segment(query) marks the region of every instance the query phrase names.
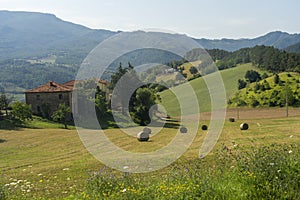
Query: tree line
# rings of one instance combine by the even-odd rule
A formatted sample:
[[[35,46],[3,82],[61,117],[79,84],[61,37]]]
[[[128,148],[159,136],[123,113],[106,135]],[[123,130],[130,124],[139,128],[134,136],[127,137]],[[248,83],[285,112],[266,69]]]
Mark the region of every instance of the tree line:
[[[32,63],[28,61],[24,60],[7,60],[0,63],[1,71],[1,80],[0,85],[4,85],[6,88],[7,83],[22,88],[28,89],[36,87],[50,80],[58,82],[65,82],[66,80],[70,80],[74,79],[77,69],[78,68],[73,67],[69,67],[65,65],[48,63]]]
[[[238,64],[247,63],[251,62],[259,68],[267,70],[271,72],[277,73],[286,71],[295,72],[300,72],[300,53],[291,53],[277,49],[271,46],[260,45],[250,48],[243,48],[239,50],[233,52],[229,52],[222,50],[216,49],[208,50],[208,52],[212,58],[216,63],[217,67],[221,70],[234,67]]]

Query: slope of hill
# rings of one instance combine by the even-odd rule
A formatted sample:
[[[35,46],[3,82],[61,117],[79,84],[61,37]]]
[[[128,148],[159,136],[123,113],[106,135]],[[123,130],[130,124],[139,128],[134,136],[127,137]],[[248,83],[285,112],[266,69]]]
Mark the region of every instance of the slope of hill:
[[[9,88],[12,93],[21,93],[23,89],[29,89],[49,80],[61,82],[67,81],[75,76],[78,67],[89,52],[100,42],[117,33],[111,31],[90,29],[86,27],[69,22],[64,21],[51,14],[38,13],[32,12],[0,11],[0,67],[1,71],[0,76],[0,85],[7,90]],[[280,32],[273,32],[263,36],[252,39],[245,39],[235,40],[225,39],[219,40],[195,39],[207,49],[215,48],[233,50],[243,47],[254,46],[259,44],[272,45],[281,48],[300,42],[300,34],[291,34]],[[144,63],[153,57],[154,53],[151,51],[141,55],[140,52],[134,52],[128,61],[132,62],[131,58],[135,58],[136,62],[133,65]],[[164,63],[175,58],[172,56],[164,54],[154,62],[160,63]],[[114,65],[110,69],[112,73],[118,65]],[[127,57],[123,64],[126,65]]]
[[[228,98],[238,91],[237,83],[238,79],[242,79],[244,77],[247,70],[255,69],[258,71],[260,70],[255,68],[252,64],[248,63],[249,64],[243,64],[236,67],[220,71],[221,75],[223,79],[227,97]],[[196,79],[189,82],[193,88],[198,99],[200,111],[203,112],[210,111],[211,106],[210,103],[211,102],[209,93],[205,82],[202,77]],[[160,96],[162,100],[162,104],[167,111],[169,115],[174,116],[180,116],[180,109],[178,101],[175,95],[169,90],[166,90],[162,92],[161,91]],[[185,90],[184,85],[180,85],[173,88],[175,92],[181,93],[185,98],[189,102],[190,96],[194,94],[188,94]],[[194,113],[194,108],[192,105],[187,112],[190,113]],[[211,75],[206,76],[212,76]]]
[[[287,47],[296,43],[300,42],[300,34],[289,34],[284,32],[278,31],[274,31],[276,32],[271,32],[263,36],[251,39],[237,39],[239,40],[229,39],[212,40],[201,38],[203,39],[197,39],[195,40],[205,48],[208,49],[221,49],[229,51],[234,51],[243,48],[249,47],[253,47],[257,45],[273,46],[279,49],[283,49]]]
[[[300,78],[300,74],[295,72],[284,72],[277,75],[277,81],[275,81],[275,75],[260,81],[256,83],[250,83],[247,87],[240,90],[234,95],[230,98],[229,102],[228,102],[230,106],[235,107],[237,106],[242,107],[266,107],[285,106],[287,98],[290,106],[300,106],[300,92],[299,88]]]
[[[97,44],[106,38],[117,33],[112,31],[91,29],[84,26],[61,20],[54,15],[50,14],[32,12],[10,11],[0,11],[0,60],[14,58],[21,58],[46,56],[49,54],[59,54],[73,59],[79,56],[82,59],[77,61],[80,62]],[[194,39],[197,41],[206,49],[212,49],[217,48],[232,51],[247,47],[252,47],[256,45],[260,45],[273,46],[277,48],[282,49],[294,44],[300,42],[300,34],[289,34],[284,32],[276,31],[267,34],[263,36],[251,39],[223,39],[219,40],[201,39]]]
[[[285,48],[284,50],[288,52],[296,53],[300,53],[300,42],[297,43],[292,45]]]
[[[51,53],[55,53],[64,51],[75,52],[77,51],[87,53],[97,44],[104,39],[114,34],[114,32],[103,30],[95,30],[79,25],[64,21],[51,14],[38,13],[32,12],[4,11],[0,11],[0,59],[20,58],[46,56]]]

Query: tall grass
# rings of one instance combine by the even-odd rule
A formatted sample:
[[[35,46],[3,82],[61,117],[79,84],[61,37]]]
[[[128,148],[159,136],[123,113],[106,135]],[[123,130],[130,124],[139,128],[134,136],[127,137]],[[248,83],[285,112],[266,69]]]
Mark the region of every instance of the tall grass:
[[[0,181],[0,200],[4,200],[7,199],[7,192],[5,187]]]
[[[162,172],[158,172],[147,174],[137,174],[119,173],[106,168],[92,174],[87,182],[86,190],[75,198],[81,199],[246,199],[300,199],[300,149],[299,145],[272,144],[268,146],[264,146],[254,149],[239,148],[229,149],[226,147],[220,149],[210,158],[182,161],[178,162],[167,168]]]

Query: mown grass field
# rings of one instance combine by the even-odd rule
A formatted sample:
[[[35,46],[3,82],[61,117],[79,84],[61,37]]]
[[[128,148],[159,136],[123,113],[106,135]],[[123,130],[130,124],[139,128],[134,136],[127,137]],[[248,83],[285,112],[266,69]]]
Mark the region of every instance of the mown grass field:
[[[249,64],[243,64],[236,67],[220,71],[223,80],[224,86],[226,92],[227,100],[232,95],[238,91],[238,79],[244,78],[246,71],[251,70],[256,70],[261,72],[259,69],[255,68],[252,64],[248,63]],[[188,105],[189,103],[191,94],[186,89],[185,84],[172,88],[175,92],[173,94],[170,90],[163,91],[160,95],[162,100],[162,104],[171,116],[180,116],[179,102],[174,94],[175,93],[180,93],[184,98]],[[211,107],[211,101],[208,89],[206,83],[203,78],[198,78],[187,83],[192,86],[198,101],[201,112],[205,112],[210,111]],[[193,109],[187,112],[193,113]],[[212,74],[206,76],[208,79]]]
[[[123,178],[112,178],[110,173],[122,176],[122,173],[110,172],[97,177],[91,176],[92,172],[98,172],[105,166],[91,156],[84,147],[79,138],[76,131],[72,127],[68,130],[61,129],[59,125],[48,124],[48,128],[43,128],[46,122],[31,122],[31,126],[36,128],[24,128],[12,130],[0,130],[0,156],[1,182],[7,185],[5,190],[8,194],[8,199],[101,199],[105,197],[115,199],[153,199],[188,198],[186,192],[196,195],[201,193],[203,184],[194,182],[202,176],[196,173],[198,168],[205,170],[206,178],[214,180],[213,185],[209,190],[216,189],[215,195],[230,195],[232,188],[238,188],[231,194],[238,195],[235,199],[248,199],[241,190],[254,183],[240,182],[238,173],[231,170],[231,166],[235,161],[227,151],[223,151],[225,145],[230,151],[238,147],[241,154],[246,151],[258,149],[262,146],[274,144],[299,146],[300,140],[300,110],[295,110],[297,116],[286,118],[272,118],[272,110],[263,111],[268,118],[256,118],[254,114],[252,119],[240,119],[233,123],[226,121],[223,131],[213,151],[200,162],[198,158],[199,149],[205,136],[206,132],[199,129],[197,135],[189,149],[177,162],[164,169],[144,175],[135,175]],[[108,129],[104,132],[115,144],[129,151],[138,152],[150,151],[161,147],[167,144],[172,136],[176,134],[177,129],[171,128],[164,128],[161,132],[150,138],[151,142],[141,143],[133,137],[123,133],[118,129]],[[245,121],[250,125],[250,129],[246,131],[240,131],[239,124]],[[297,149],[287,149],[287,155],[297,155]],[[221,166],[225,170],[224,176],[213,173],[221,170],[216,166]],[[299,181],[300,177],[295,176],[294,169],[288,177],[295,178],[295,181]],[[202,199],[210,199],[209,192],[206,197],[203,192]],[[148,184],[147,191],[141,188]],[[291,196],[293,192],[287,190],[287,194]],[[153,196],[146,192],[151,192],[159,196]],[[208,124],[208,121],[201,121],[201,124]],[[191,174],[184,171],[191,170]],[[221,149],[222,158],[219,158]],[[280,187],[276,194],[281,192]],[[256,191],[254,187],[250,192]],[[295,163],[291,161],[291,167]],[[223,165],[222,162],[229,163]],[[250,177],[249,173],[246,178]]]

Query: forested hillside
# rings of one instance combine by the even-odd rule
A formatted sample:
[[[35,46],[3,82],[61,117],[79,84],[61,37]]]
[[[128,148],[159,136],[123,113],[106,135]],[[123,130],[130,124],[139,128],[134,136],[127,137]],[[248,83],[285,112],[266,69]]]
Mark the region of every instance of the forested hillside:
[[[209,53],[216,63],[216,64],[220,70],[233,67],[238,64],[251,62],[258,67],[262,69],[268,70],[268,71],[277,73],[280,72],[289,71],[300,72],[300,54],[294,53],[287,53],[289,52],[279,50],[273,47],[267,46],[256,46],[252,48],[244,48],[237,51],[231,52],[227,52],[223,50],[208,50]]]
[[[12,94],[21,93],[26,89],[30,89],[48,81],[53,80],[59,82],[64,82],[74,78],[77,70],[83,60],[94,47],[102,41],[111,36],[118,33],[113,31],[91,29],[83,26],[62,20],[51,14],[31,12],[0,11],[0,89]],[[215,40],[207,39],[194,39],[198,42],[206,49],[216,63],[220,70],[233,67],[238,64],[251,62],[260,68],[275,72],[292,71],[299,72],[299,54],[286,52],[294,51],[297,52],[297,46],[300,41],[300,34],[292,34],[276,31],[257,38],[236,40],[228,39]],[[117,59],[109,68],[103,78],[109,78],[115,71],[121,62],[125,65],[129,62],[135,66],[149,62],[161,63],[163,64],[172,62],[172,60],[179,60],[176,56],[169,53],[149,50],[142,52],[135,52]],[[187,78],[192,79],[198,77],[203,74],[195,73],[195,68],[186,67],[186,69],[179,70],[184,76],[187,72]],[[199,58],[201,65],[208,65],[212,63],[208,60]],[[273,47],[254,45],[268,45]],[[282,51],[283,48],[287,48],[286,51]]]

